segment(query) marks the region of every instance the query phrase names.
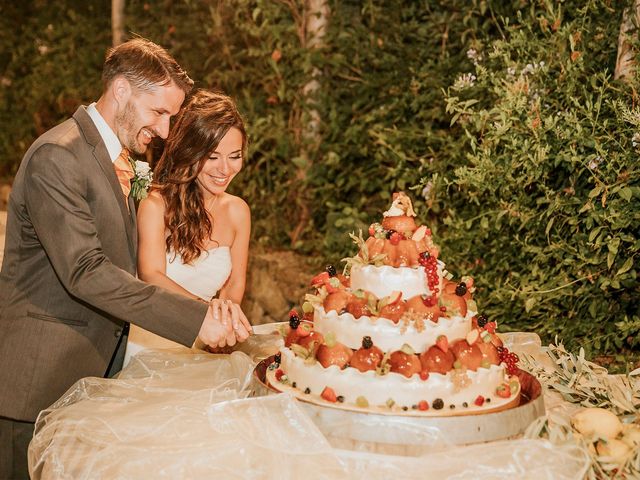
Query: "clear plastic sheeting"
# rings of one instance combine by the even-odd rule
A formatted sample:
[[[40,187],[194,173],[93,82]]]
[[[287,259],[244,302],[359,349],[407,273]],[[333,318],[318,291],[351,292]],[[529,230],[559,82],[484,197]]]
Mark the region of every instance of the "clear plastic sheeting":
[[[407,437],[422,448],[415,454],[410,445],[367,445],[368,432],[346,422],[326,423],[319,429],[306,405],[285,394],[252,397],[257,389],[253,378],[253,368],[257,362],[275,352],[281,340],[273,335],[257,335],[231,355],[213,355],[187,349],[148,351],[138,354],[116,379],[86,378],[81,380],[38,418],[35,435],[28,451],[32,479],[188,479],[215,477],[229,479],[368,478],[475,479],[528,478],[537,479],[582,479],[589,461],[577,447],[552,445],[546,441],[520,439],[456,447],[443,440],[442,432],[432,427],[416,428],[415,424],[399,418],[386,420],[369,428],[383,429],[405,442]]]

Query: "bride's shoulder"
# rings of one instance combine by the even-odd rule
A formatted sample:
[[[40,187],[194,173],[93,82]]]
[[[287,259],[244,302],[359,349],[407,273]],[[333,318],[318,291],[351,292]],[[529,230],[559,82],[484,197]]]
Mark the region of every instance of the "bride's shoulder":
[[[231,213],[235,213],[239,214],[244,213],[250,213],[250,208],[245,200],[238,196],[232,195],[225,192],[224,197],[224,201],[228,209]]]
[[[229,217],[233,220],[240,222],[250,219],[250,208],[246,201],[240,197],[234,195],[228,194],[225,191],[224,197],[224,201]]]
[[[163,198],[159,191],[153,189],[140,203],[138,209],[138,214],[160,214],[164,215],[165,203]]]

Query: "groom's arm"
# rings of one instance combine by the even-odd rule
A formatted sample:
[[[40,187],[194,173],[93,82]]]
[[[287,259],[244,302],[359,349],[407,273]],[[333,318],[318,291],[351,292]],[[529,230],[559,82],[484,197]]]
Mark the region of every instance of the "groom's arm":
[[[199,332],[207,311],[207,305],[142,282],[124,270],[118,267],[105,255],[94,217],[86,198],[87,191],[86,166],[81,164],[94,159],[79,159],[70,151],[59,145],[45,144],[37,150],[29,160],[25,172],[25,197],[27,213],[38,237],[61,283],[71,295],[102,311],[187,346],[192,345]],[[123,237],[122,242],[126,246],[127,240]]]

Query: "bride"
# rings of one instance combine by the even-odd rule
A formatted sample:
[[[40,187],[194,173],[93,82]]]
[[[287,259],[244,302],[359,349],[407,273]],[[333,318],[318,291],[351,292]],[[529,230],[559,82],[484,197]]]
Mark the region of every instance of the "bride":
[[[140,204],[138,212],[138,275],[142,280],[205,302],[211,302],[217,294],[219,298],[212,303],[218,306],[218,315],[226,315],[229,309],[236,325],[242,314],[238,306],[244,296],[250,232],[250,209],[245,201],[226,192],[227,187],[242,168],[247,139],[243,121],[233,100],[226,95],[200,90],[193,94],[179,115],[168,137],[164,152],[154,170],[154,188]],[[127,346],[126,360],[132,355],[145,348],[171,348],[179,345],[132,325]]]

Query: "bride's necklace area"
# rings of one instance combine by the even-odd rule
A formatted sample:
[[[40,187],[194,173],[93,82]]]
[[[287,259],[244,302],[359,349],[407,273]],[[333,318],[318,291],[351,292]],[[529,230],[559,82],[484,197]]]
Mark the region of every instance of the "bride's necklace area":
[[[208,199],[204,199],[204,204],[206,212],[213,218],[213,209],[218,199],[219,195],[213,195],[213,198]]]

